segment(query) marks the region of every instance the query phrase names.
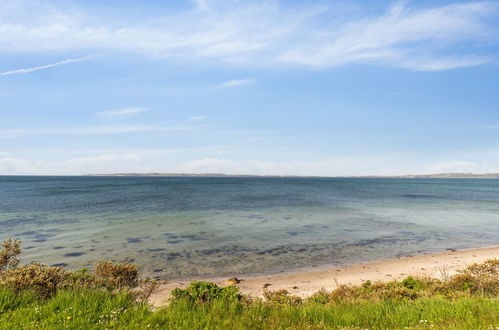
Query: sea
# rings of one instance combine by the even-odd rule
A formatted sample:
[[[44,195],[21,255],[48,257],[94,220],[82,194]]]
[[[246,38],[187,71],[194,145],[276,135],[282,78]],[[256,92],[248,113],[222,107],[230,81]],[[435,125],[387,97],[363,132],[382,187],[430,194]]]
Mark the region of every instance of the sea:
[[[434,179],[344,178],[256,177],[180,177],[0,176],[0,240],[10,237],[23,241],[23,264],[35,261],[70,269],[89,268],[100,260],[137,263],[142,276],[171,280],[280,273],[328,266],[343,265],[458,249],[485,247],[499,244],[499,179]]]

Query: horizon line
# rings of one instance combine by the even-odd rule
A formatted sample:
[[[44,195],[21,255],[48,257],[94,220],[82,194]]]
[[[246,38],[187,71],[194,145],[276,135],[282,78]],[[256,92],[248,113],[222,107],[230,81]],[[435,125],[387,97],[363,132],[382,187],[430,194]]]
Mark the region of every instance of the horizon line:
[[[185,173],[163,172],[153,172],[139,173],[132,172],[128,173],[98,173],[76,174],[0,174],[0,177],[12,176],[21,177],[259,177],[266,178],[264,177],[285,178],[499,178],[499,172],[480,173],[464,172],[444,172],[438,173],[416,174],[386,175],[335,175],[299,175],[259,174],[237,174],[215,173]]]

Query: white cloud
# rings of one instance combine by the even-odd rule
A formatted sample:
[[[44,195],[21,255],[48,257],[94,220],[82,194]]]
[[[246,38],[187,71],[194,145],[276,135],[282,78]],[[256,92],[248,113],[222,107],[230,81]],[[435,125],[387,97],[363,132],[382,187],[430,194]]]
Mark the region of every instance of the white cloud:
[[[24,74],[32,72],[46,69],[63,65],[82,61],[87,60],[91,57],[88,56],[87,57],[73,58],[68,59],[54,63],[41,66],[33,67],[29,68],[19,69],[8,71],[1,73],[0,74],[2,76],[4,76],[16,74]]]
[[[357,10],[362,14],[346,15],[338,10],[339,4],[323,5],[280,6],[277,2],[225,2],[214,0],[197,0],[191,10],[172,10],[170,14],[159,13],[142,21],[120,18],[120,10],[127,14],[123,8],[111,13],[101,12],[97,15],[74,8],[51,5],[33,0],[20,0],[14,5],[2,4],[0,11],[0,53],[28,52],[113,51],[161,57],[182,62],[197,62],[202,59],[212,59],[238,65],[265,66],[294,63],[319,68],[326,68],[352,63],[363,63],[406,68],[415,70],[432,71],[479,65],[494,60],[488,56],[480,55],[479,46],[497,41],[497,30],[493,19],[498,17],[498,3],[480,1],[427,8],[411,7],[398,2],[383,14],[362,13],[362,8]]]
[[[196,3],[198,10],[207,10],[209,8],[209,4],[208,0],[196,0]]]
[[[113,173],[119,168],[133,171],[136,167],[140,157],[133,153],[112,153],[110,154],[101,154],[93,156],[71,158],[64,160],[49,161],[43,160],[29,160],[20,158],[8,157],[0,157],[0,174],[38,174],[45,175],[47,174],[64,175],[94,173]]]
[[[221,83],[218,87],[222,88],[237,87],[251,84],[255,82],[255,80],[253,79],[233,79],[235,80],[231,80]]]
[[[47,149],[34,148],[36,149],[19,150],[14,153],[0,153],[0,175],[28,174],[55,175],[68,175],[134,172],[138,173],[175,171],[177,162],[181,162],[186,155],[192,157],[196,154],[205,152],[210,153],[224,149],[224,146],[209,146],[205,147],[158,149],[114,148],[109,150],[97,149],[67,149],[63,148]]]
[[[491,30],[481,21],[484,17],[497,14],[497,5],[489,2],[479,2],[449,5],[427,9],[412,9],[399,2],[394,5],[386,14],[378,17],[372,17],[349,22],[336,31],[327,31],[328,37],[321,37],[311,41],[302,49],[289,51],[281,57],[284,61],[294,62],[319,67],[329,67],[351,63],[372,63],[395,66],[424,71],[433,71],[479,65],[489,61],[486,57],[480,57],[470,54],[448,54],[445,49],[454,43],[474,42],[490,35]]]
[[[141,172],[188,173],[214,173],[268,175],[308,175],[315,176],[354,175],[377,172],[381,168],[387,169],[386,165],[376,158],[364,159],[345,157],[338,157],[334,159],[310,161],[271,161],[249,160],[238,160],[219,158],[206,158],[195,160],[177,160],[187,153],[193,158],[200,150],[196,149],[173,149],[169,150],[146,150],[112,151],[83,156],[70,157],[58,160],[48,160],[30,159],[12,156],[0,157],[0,174],[72,174]],[[218,148],[202,148],[201,151],[208,152],[219,149]]]
[[[276,39],[281,28],[270,26],[275,23],[289,25],[294,22],[287,23],[281,18],[278,22],[274,22],[276,9],[269,5],[252,5],[224,10],[200,11],[196,8],[189,11],[174,11],[169,15],[160,15],[140,21],[127,20],[125,25],[118,11],[106,14],[100,13],[101,20],[90,13],[86,13],[73,9],[66,9],[36,2],[36,8],[32,9],[33,1],[19,1],[20,5],[0,13],[0,52],[42,52],[75,51],[86,49],[137,53],[149,56],[172,57],[179,59],[189,59],[202,57],[221,58],[228,61],[240,59],[257,50],[261,50]]]
[[[206,115],[198,115],[200,116],[195,116],[188,118],[188,121],[202,121],[208,118]]]
[[[371,155],[357,156],[349,155],[320,158],[324,156],[295,150],[290,154],[269,150],[270,156],[261,150],[249,149],[247,145],[235,144],[233,145],[218,145],[163,149],[118,148],[108,149],[69,149],[59,148],[51,150],[35,149],[18,150],[0,154],[0,174],[63,174],[116,173],[134,172],[139,173],[155,172],[172,173],[210,173],[272,175],[333,176],[392,175],[465,172],[482,173],[499,172],[497,168],[489,165],[498,163],[499,156],[495,153],[474,154],[479,161],[464,160],[437,162],[433,159],[425,159],[419,155],[399,154]]]
[[[64,128],[42,129],[14,129],[0,130],[0,136],[8,136],[6,137],[25,135],[94,135],[117,134],[127,133],[150,132],[166,132],[190,130],[190,127],[180,126],[167,127],[149,126],[118,126],[114,127],[96,126],[98,127]]]
[[[315,176],[344,176],[374,174],[394,174],[386,162],[380,158],[374,157],[359,158],[357,157],[336,157],[329,159],[321,160],[299,161],[272,161],[250,160],[238,160],[219,158],[207,158],[191,161],[182,165],[178,171],[188,173],[213,173],[236,174],[271,175],[292,175]]]
[[[95,118],[104,119],[111,119],[119,117],[124,117],[133,115],[147,111],[147,109],[146,108],[134,107],[129,107],[131,108],[127,108],[110,110],[103,111],[96,113]]]
[[[490,170],[489,165],[485,162],[475,162],[467,161],[455,160],[453,161],[448,161],[435,164],[429,167],[427,173],[484,173]]]
[[[27,160],[14,158],[14,157],[0,157],[0,174],[5,175],[29,174],[34,174],[39,172],[33,172],[34,169],[36,165]]]
[[[466,58],[455,58],[433,59],[405,59],[400,61],[400,67],[402,67],[418,71],[438,71],[470,67],[481,65],[490,62],[488,58],[474,58],[470,56]]]

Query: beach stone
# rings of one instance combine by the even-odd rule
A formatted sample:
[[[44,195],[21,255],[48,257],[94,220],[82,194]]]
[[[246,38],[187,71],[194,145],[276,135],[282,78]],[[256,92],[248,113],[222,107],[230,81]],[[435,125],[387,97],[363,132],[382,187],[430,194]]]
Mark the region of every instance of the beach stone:
[[[230,278],[225,281],[225,284],[230,285],[236,285],[240,283],[241,281],[241,280],[235,277],[234,278]]]

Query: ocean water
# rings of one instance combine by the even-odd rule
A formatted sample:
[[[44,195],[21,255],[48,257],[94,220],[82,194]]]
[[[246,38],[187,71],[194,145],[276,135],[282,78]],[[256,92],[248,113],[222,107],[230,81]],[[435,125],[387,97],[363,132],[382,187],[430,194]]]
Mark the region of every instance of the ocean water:
[[[23,241],[25,262],[38,261],[52,265],[62,265],[71,269],[90,266],[98,260],[132,261],[140,265],[142,275],[166,279],[187,279],[201,277],[272,273],[324,265],[338,265],[440,251],[453,248],[471,248],[499,244],[499,179],[390,179],[328,178],[145,177],[0,177],[0,240],[10,236]]]

